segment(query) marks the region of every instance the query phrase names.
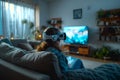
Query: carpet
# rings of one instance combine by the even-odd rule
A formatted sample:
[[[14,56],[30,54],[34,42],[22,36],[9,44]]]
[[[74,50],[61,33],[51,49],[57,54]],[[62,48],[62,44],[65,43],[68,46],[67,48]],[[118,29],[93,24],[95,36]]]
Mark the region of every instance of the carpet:
[[[105,63],[93,61],[85,60],[81,59],[83,63],[83,64],[85,67],[86,68],[92,69],[97,67],[103,64],[105,64]]]
[[[68,56],[70,56],[78,58],[81,60],[82,60],[83,64],[85,67],[86,68],[92,69],[106,63],[107,62],[103,62],[99,60],[87,57],[83,56],[76,55],[72,54],[68,54]]]
[[[67,54],[67,56],[70,56],[81,59],[83,63],[83,64],[85,67],[86,68],[92,69],[97,67],[103,64],[110,63],[116,63],[120,64],[120,61],[112,61],[99,59],[89,57],[85,56],[76,55],[72,54]]]

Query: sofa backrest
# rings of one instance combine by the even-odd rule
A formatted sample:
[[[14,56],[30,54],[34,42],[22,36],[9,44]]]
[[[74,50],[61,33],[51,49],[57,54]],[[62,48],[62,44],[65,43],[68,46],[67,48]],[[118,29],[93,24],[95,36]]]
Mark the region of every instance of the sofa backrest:
[[[27,39],[15,39],[11,40],[11,41],[14,47],[15,45],[17,47],[19,43],[27,43]]]
[[[3,52],[0,52],[0,58],[1,58],[17,65],[22,66],[20,67],[24,67],[28,69],[29,69],[42,73],[46,74],[51,76],[51,80],[60,80],[62,76],[62,74],[60,70],[57,57],[52,53],[44,51],[32,53],[28,53],[23,51],[23,50],[9,45],[5,43],[0,43],[0,50]]]
[[[49,52],[43,51],[35,53],[33,53],[24,55],[20,60],[20,64],[19,62],[20,65],[36,71],[46,74],[51,76],[51,80],[60,80],[62,76],[62,74],[59,67],[58,60],[56,56],[56,55],[53,54]]]
[[[28,44],[30,43],[26,40],[28,39],[13,39],[12,41],[11,39],[11,44],[12,42],[13,46],[18,47],[27,51],[32,51],[33,50],[33,46],[32,48],[31,44]]]

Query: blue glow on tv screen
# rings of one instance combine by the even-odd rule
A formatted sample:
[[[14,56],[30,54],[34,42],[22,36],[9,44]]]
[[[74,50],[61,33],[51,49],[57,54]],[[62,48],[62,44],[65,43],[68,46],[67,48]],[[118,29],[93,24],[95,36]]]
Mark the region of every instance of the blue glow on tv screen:
[[[64,25],[63,30],[66,34],[66,40],[64,41],[65,43],[74,44],[79,44],[84,45],[88,43],[88,27],[86,26],[65,26]]]

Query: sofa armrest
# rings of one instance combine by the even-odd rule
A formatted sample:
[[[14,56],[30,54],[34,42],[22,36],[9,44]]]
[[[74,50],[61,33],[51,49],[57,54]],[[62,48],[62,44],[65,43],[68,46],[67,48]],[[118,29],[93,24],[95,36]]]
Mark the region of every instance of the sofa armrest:
[[[2,75],[2,79],[1,78],[0,76],[0,80],[46,80],[50,80],[50,77],[48,75],[42,74],[31,70],[25,69],[27,68],[20,67],[16,65],[10,63],[1,59],[0,60],[0,75]]]

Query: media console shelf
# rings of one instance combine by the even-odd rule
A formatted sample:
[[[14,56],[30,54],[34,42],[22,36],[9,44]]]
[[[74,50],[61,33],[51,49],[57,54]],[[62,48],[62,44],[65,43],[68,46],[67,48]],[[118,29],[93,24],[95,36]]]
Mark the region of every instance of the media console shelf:
[[[62,48],[64,52],[68,53],[79,54],[84,55],[88,55],[89,53],[89,46],[85,45],[64,45]]]

